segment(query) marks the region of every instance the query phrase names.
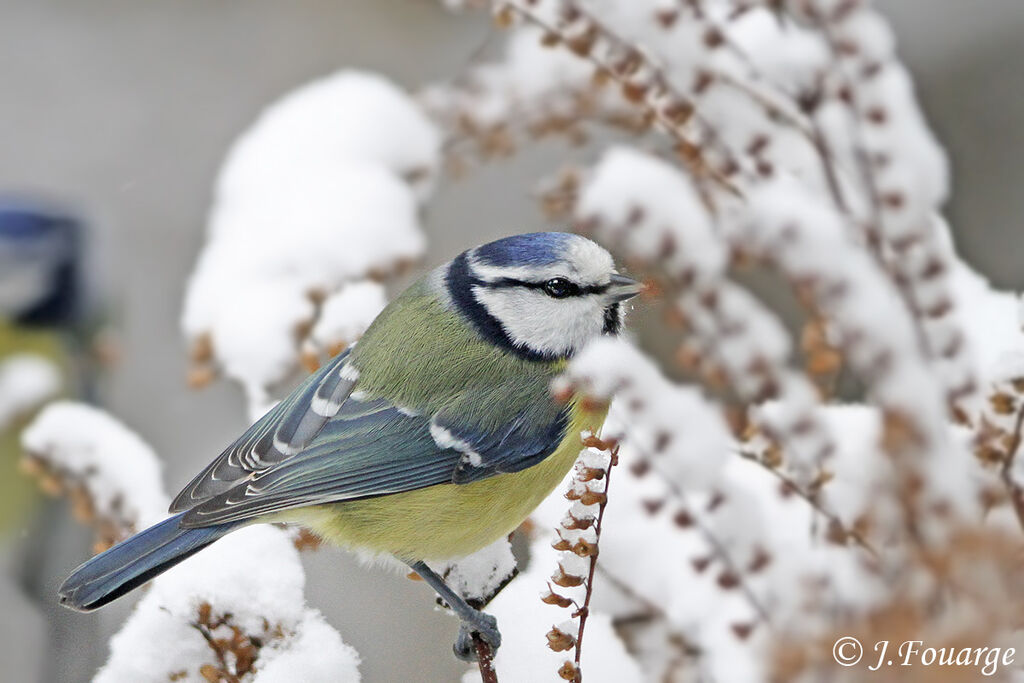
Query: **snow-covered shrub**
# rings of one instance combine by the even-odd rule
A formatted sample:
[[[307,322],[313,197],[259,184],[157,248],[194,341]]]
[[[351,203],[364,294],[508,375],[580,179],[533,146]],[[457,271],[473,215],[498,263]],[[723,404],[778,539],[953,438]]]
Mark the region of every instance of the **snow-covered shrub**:
[[[121,630],[112,638],[110,657],[94,680],[162,683],[169,680],[208,683],[220,681],[267,683],[289,680],[316,682],[359,681],[359,657],[324,620],[318,611],[304,604],[305,575],[290,532],[269,526],[258,526],[237,532],[156,578]],[[60,402],[48,405],[22,434],[22,444],[32,468],[70,496],[78,517],[96,527],[98,551],[165,517],[169,498],[162,485],[161,464],[153,450],[137,435],[102,410],[78,403]]]
[[[1020,450],[1024,407],[1024,349],[1019,296],[995,291],[959,259],[940,211],[950,190],[947,159],[917,105],[910,76],[898,58],[891,29],[869,0],[496,0],[448,3],[463,8],[490,6],[499,25],[508,29],[504,53],[421,95],[449,137],[449,164],[463,170],[469,158],[497,159],[542,136],[562,134],[576,144],[610,128],[615,144],[580,147],[579,161],[540,183],[543,210],[612,248],[631,272],[643,274],[666,323],[655,333],[678,350],[658,363],[622,342],[601,341],[575,358],[553,391],[615,400],[602,439],[619,443],[600,540],[589,531],[568,532],[553,500],[536,513],[534,529],[557,528],[559,536],[536,532],[534,562],[492,605],[507,634],[534,614],[507,596],[540,590],[544,601],[604,618],[626,649],[590,642],[580,657],[544,657],[537,638],[519,648],[511,634],[495,664],[516,679],[560,675],[565,679],[628,680],[627,661],[647,680],[860,680],[864,669],[838,667],[830,651],[837,638],[923,639],[926,644],[992,646],[1015,642],[1024,496]],[[796,330],[736,276],[751,265],[771,272],[794,293],[804,316]],[[569,556],[575,547],[599,558],[593,578],[577,558],[565,589],[549,585],[557,558],[541,546],[549,541]],[[579,626],[552,612],[546,625],[553,650],[575,649]],[[617,664],[587,663],[590,646],[615,654]],[[569,498],[606,479],[579,482],[579,470]]]
[[[233,146],[220,171],[207,229],[207,240],[187,289],[181,326],[193,346],[193,382],[203,384],[219,370],[243,386],[254,418],[265,412],[271,391],[285,381],[301,360],[314,367],[327,351],[337,353],[362,333],[386,302],[382,287],[372,280],[397,272],[422,255],[425,244],[418,214],[419,205],[429,194],[438,172],[441,134],[411,98],[381,76],[361,72],[343,71],[302,87],[270,106]]]
[[[935,647],[1018,645],[1024,517],[1024,345],[1020,296],[996,291],[959,259],[940,211],[950,190],[947,157],[924,119],[884,18],[865,0],[449,0],[453,8],[491,7],[507,38],[501,56],[420,91],[418,104],[379,77],[347,71],[302,88],[267,110],[229,153],[216,188],[206,244],[189,285],[182,324],[191,346],[197,384],[220,372],[243,385],[255,418],[292,373],[352,344],[386,300],[378,280],[423,253],[419,209],[444,168],[463,173],[470,158],[501,159],[541,136],[562,135],[579,144],[610,128],[616,143],[592,146],[539,185],[545,212],[613,249],[622,264],[650,281],[648,302],[666,315],[656,332],[677,351],[655,360],[624,341],[602,340],[575,357],[551,392],[612,403],[609,423],[589,444],[564,486],[540,506],[528,527],[530,562],[514,580],[504,540],[464,561],[435,568],[466,596],[490,604],[505,637],[493,665],[504,680],[670,681],[863,680],[864,667],[837,667],[831,648],[839,636],[854,636],[865,642],[918,640]],[[301,606],[302,573],[280,531],[252,529],[214,546],[157,582],[117,641],[103,677],[136,679],[138,643],[178,638],[191,653],[185,675],[289,681],[309,652],[327,652],[305,676],[355,671],[355,658],[317,614]],[[275,582],[298,603],[241,605],[220,580],[246,572],[246,552],[273,547]],[[802,315],[796,331],[739,276],[750,265],[769,272],[794,294]],[[85,471],[74,448],[52,462],[102,501],[104,463]],[[206,593],[188,579],[209,572],[217,578]]]

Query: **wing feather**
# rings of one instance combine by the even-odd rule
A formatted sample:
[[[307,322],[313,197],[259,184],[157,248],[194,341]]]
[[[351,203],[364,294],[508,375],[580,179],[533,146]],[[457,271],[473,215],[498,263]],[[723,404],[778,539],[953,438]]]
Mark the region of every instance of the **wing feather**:
[[[251,426],[185,487],[176,497],[170,507],[170,512],[181,512],[230,489],[251,474],[267,470],[302,451],[338,411],[354,386],[354,379],[345,372],[348,350],[330,361],[303,382],[293,393]]]
[[[509,417],[502,417],[501,393],[466,390],[457,399],[433,414],[421,415],[401,409],[382,397],[367,401],[350,387],[328,386],[332,374],[341,375],[340,367],[296,391],[282,415],[268,415],[274,426],[255,424],[249,439],[258,445],[270,437],[301,445],[300,451],[284,457],[274,456],[275,449],[259,457],[260,469],[221,465],[229,475],[236,475],[233,481],[215,480],[205,473],[197,478],[200,500],[193,502],[182,519],[182,526],[197,527],[251,519],[294,508],[399,493],[444,483],[465,484],[499,474],[519,471],[542,461],[556,449],[566,434],[569,408],[556,406],[548,399],[546,383],[540,386],[537,401]],[[343,393],[345,397],[314,433],[308,422],[311,409],[303,413],[301,406],[320,396],[328,403]],[[237,448],[233,446],[207,470],[216,476],[218,463],[229,460]],[[489,419],[479,419],[481,405],[490,405]],[[192,489],[186,488],[179,500]]]

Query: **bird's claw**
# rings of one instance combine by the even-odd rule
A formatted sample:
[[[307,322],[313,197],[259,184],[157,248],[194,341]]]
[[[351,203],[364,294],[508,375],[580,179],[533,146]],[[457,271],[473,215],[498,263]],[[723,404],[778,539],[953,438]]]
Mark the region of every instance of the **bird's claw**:
[[[462,621],[456,641],[453,647],[454,654],[461,660],[469,662],[476,662],[478,656],[473,636],[477,635],[483,642],[489,646],[492,656],[501,645],[501,635],[498,629],[496,618],[483,612],[477,612],[473,617]]]

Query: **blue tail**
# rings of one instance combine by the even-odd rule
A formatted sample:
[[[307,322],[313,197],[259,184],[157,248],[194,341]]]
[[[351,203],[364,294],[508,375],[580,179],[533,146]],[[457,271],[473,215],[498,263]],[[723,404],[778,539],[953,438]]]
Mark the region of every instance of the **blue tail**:
[[[181,513],[157,524],[123,541],[79,566],[65,581],[59,590],[61,604],[79,611],[90,611],[101,607],[141,585],[209,545],[240,525],[236,523],[200,528],[180,528]]]

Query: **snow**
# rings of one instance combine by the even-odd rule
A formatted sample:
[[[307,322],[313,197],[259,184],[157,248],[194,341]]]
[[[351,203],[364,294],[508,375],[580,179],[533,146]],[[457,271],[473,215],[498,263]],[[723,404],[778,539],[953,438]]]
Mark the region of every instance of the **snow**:
[[[445,579],[446,585],[465,599],[485,604],[500,590],[516,571],[516,563],[508,539],[502,538],[466,557],[440,564],[432,562],[432,569]]]
[[[416,174],[423,176],[415,180],[419,192],[429,193],[437,168],[440,133],[406,94],[389,80],[376,74],[346,69],[299,87],[270,106],[235,144],[226,159],[217,184],[217,193],[223,196],[243,196],[273,190],[289,170],[296,170],[313,178],[318,170],[329,169],[339,160],[361,161],[384,167],[400,178]]]
[[[564,661],[572,659],[572,652],[554,652],[548,649],[544,636],[554,625],[565,621],[566,612],[540,602],[539,595],[547,590],[550,572],[562,555],[551,548],[549,535],[543,534],[530,544],[531,565],[506,587],[488,606],[487,611],[497,617],[503,640],[493,663],[501,681],[557,680],[557,671]],[[581,665],[588,681],[626,683],[646,680],[616,634],[607,615],[592,614],[587,623]],[[463,683],[473,683],[479,680],[479,674],[474,668],[463,676]],[[577,628],[565,626],[574,637]],[[560,498],[560,491],[552,495]],[[555,587],[561,593],[566,589]]]
[[[84,485],[90,495],[94,508],[100,516],[123,521],[138,530],[164,519],[169,500],[162,486],[160,463],[152,449],[136,434],[105,412],[84,404],[59,400],[46,406],[21,435],[22,447],[30,457],[40,459],[58,474]]]
[[[1005,355],[1024,351],[1024,334],[1019,315],[1022,299],[1017,293],[995,290],[987,280],[964,263],[958,261],[952,275],[953,291],[957,301],[956,309],[961,322],[961,328],[970,336],[970,345],[974,351],[983,381],[990,381],[1001,373],[993,373]]]
[[[0,362],[0,432],[14,420],[24,415],[59,392],[63,383],[60,372],[53,362],[40,355],[31,353],[16,353],[8,356]]]
[[[367,281],[346,284],[332,294],[323,302],[319,318],[312,331],[311,338],[322,347],[329,348],[338,345],[350,345],[358,339],[387,303],[385,290],[379,283]]]
[[[358,656],[315,610],[304,605],[305,578],[298,552],[288,531],[266,525],[255,525],[232,533],[154,579],[123,627],[110,641],[110,657],[94,679],[100,683],[126,680],[159,683],[169,680],[206,683],[200,667],[221,665],[197,625],[205,608],[213,637],[231,640],[238,634],[257,643],[256,674],[243,676],[241,681],[271,683],[284,680],[323,681],[359,681]],[[85,487],[97,514],[138,530],[164,519],[169,500],[162,483],[160,460],[143,440],[105,412],[83,404],[64,401],[49,404],[22,433],[22,444],[29,457],[41,460],[54,474]]]
[[[917,608],[955,637],[964,612],[997,618],[999,611],[954,594],[929,562],[978,562],[947,542],[958,532],[1020,531],[1005,497],[999,462],[973,457],[983,445],[1008,449],[1024,371],[1024,304],[1016,293],[998,291],[959,260],[939,212],[949,192],[949,162],[917,105],[912,79],[895,54],[895,35],[870,4],[827,0],[789,1],[775,13],[762,3],[736,14],[730,1],[509,0],[522,11],[497,57],[421,94],[420,101],[447,129],[447,144],[498,130],[512,135],[541,122],[663,114],[669,104],[692,103],[697,111],[684,125],[655,124],[641,143],[609,146],[580,178],[571,218],[664,288],[663,303],[684,322],[669,340],[694,353],[697,379],[723,378],[725,397],[665,378],[670,373],[624,340],[600,339],[575,356],[552,390],[614,403],[602,436],[622,439],[599,540],[593,525],[607,481],[587,470],[608,468],[608,453],[585,448],[571,476],[534,512],[528,566],[488,603],[505,639],[494,663],[502,680],[551,680],[573,653],[549,651],[543,636],[555,626],[575,638],[574,610],[541,603],[550,592],[581,602],[586,587],[556,585],[552,577],[580,579],[590,573],[589,545],[601,545],[581,663],[587,681],[689,680],[740,681],[768,679],[779,642],[812,644],[894,606]],[[268,109],[231,150],[219,178],[205,246],[190,282],[182,324],[191,341],[209,340],[219,369],[246,388],[253,415],[265,409],[273,389],[294,370],[299,350],[336,349],[354,342],[387,301],[378,279],[423,254],[420,211],[440,168],[441,134],[411,99],[381,77],[348,70],[301,88]],[[97,680],[201,680],[198,666],[218,663],[192,622],[204,603],[265,644],[250,680],[358,680],[358,657],[304,600],[302,566],[285,532],[255,526],[228,537],[155,581],[112,647],[112,657]],[[114,422],[73,413],[27,432],[28,449],[89,480],[105,504],[148,476],[163,508],[159,474],[118,464],[146,447]],[[864,391],[861,405],[843,405],[823,395],[794,360],[793,336],[770,305],[733,279],[733,265],[751,258],[791,283]],[[461,595],[485,602],[515,569],[509,545],[504,539],[465,559],[433,565]],[[589,57],[608,66],[628,56],[634,65],[623,78],[640,93],[637,106],[620,97],[621,84],[594,87],[595,64],[564,47],[592,37]],[[725,400],[743,409],[747,431],[735,436],[723,417]],[[696,143],[701,159],[682,162],[673,145]],[[993,509],[981,516],[977,500],[994,489]],[[1006,479],[1021,484],[1024,465],[1018,456]],[[950,405],[965,413],[963,426],[952,427]],[[635,640],[624,621],[646,622]],[[829,31],[802,14],[814,7]],[[553,50],[540,43],[554,34],[562,44]]]
[[[198,670],[203,663],[217,665],[215,655],[198,629],[190,625],[198,621],[202,604],[211,605],[214,618],[223,617],[242,633],[266,643],[259,652],[253,683],[268,683],[285,680],[322,681],[359,681],[357,653],[347,646],[316,610],[305,607],[303,593],[305,580],[299,556],[288,534],[274,527],[258,525],[235,532],[155,579],[119,633],[111,641],[111,655],[95,681],[165,681],[176,672],[185,672],[185,681],[204,681]]]
[[[609,399],[613,394],[619,399],[618,408],[629,416],[623,420],[629,425],[626,435],[631,447],[651,458],[653,464],[681,487],[705,489],[715,481],[730,449],[732,439],[722,414],[695,389],[674,385],[667,381],[645,356],[627,342],[617,338],[602,338],[590,344],[572,360],[561,382],[568,382],[577,390],[591,397]]]
[[[549,114],[569,114],[573,109],[573,97],[567,94],[578,89],[590,79],[593,68],[564,51],[548,49],[541,44],[542,30],[532,26],[523,26],[513,31],[505,45],[505,54],[499,62],[480,64],[469,73],[465,83],[439,84],[425,90],[421,96],[425,106],[438,118],[471,120],[473,127],[486,128],[514,122],[516,117],[525,115],[539,105]]]
[[[299,679],[305,683],[346,683],[360,681],[358,667],[360,660],[354,649],[344,643],[338,633],[327,624],[318,612],[307,609],[306,613],[295,629],[294,635],[284,643],[273,642],[261,655],[252,683],[291,683]]]
[[[195,345],[206,339],[222,372],[245,387],[253,415],[266,407],[267,393],[295,369],[303,339],[312,329],[316,343],[351,343],[383,305],[383,291],[367,279],[394,272],[422,255],[425,244],[418,215],[420,201],[429,194],[440,161],[440,135],[414,102],[386,79],[365,72],[343,71],[296,90],[272,106],[237,140],[221,168],[208,225],[207,240],[189,282],[182,317],[184,333]],[[325,299],[321,321],[314,301]]]
[[[613,147],[606,151],[592,172],[577,202],[576,215],[587,225],[594,225],[597,237],[624,250],[634,258],[650,261],[658,259],[664,267],[683,276],[689,267],[702,269],[692,274],[699,279],[703,275],[718,276],[725,267],[728,255],[726,245],[715,233],[708,214],[691,182],[665,161],[628,147]]]

